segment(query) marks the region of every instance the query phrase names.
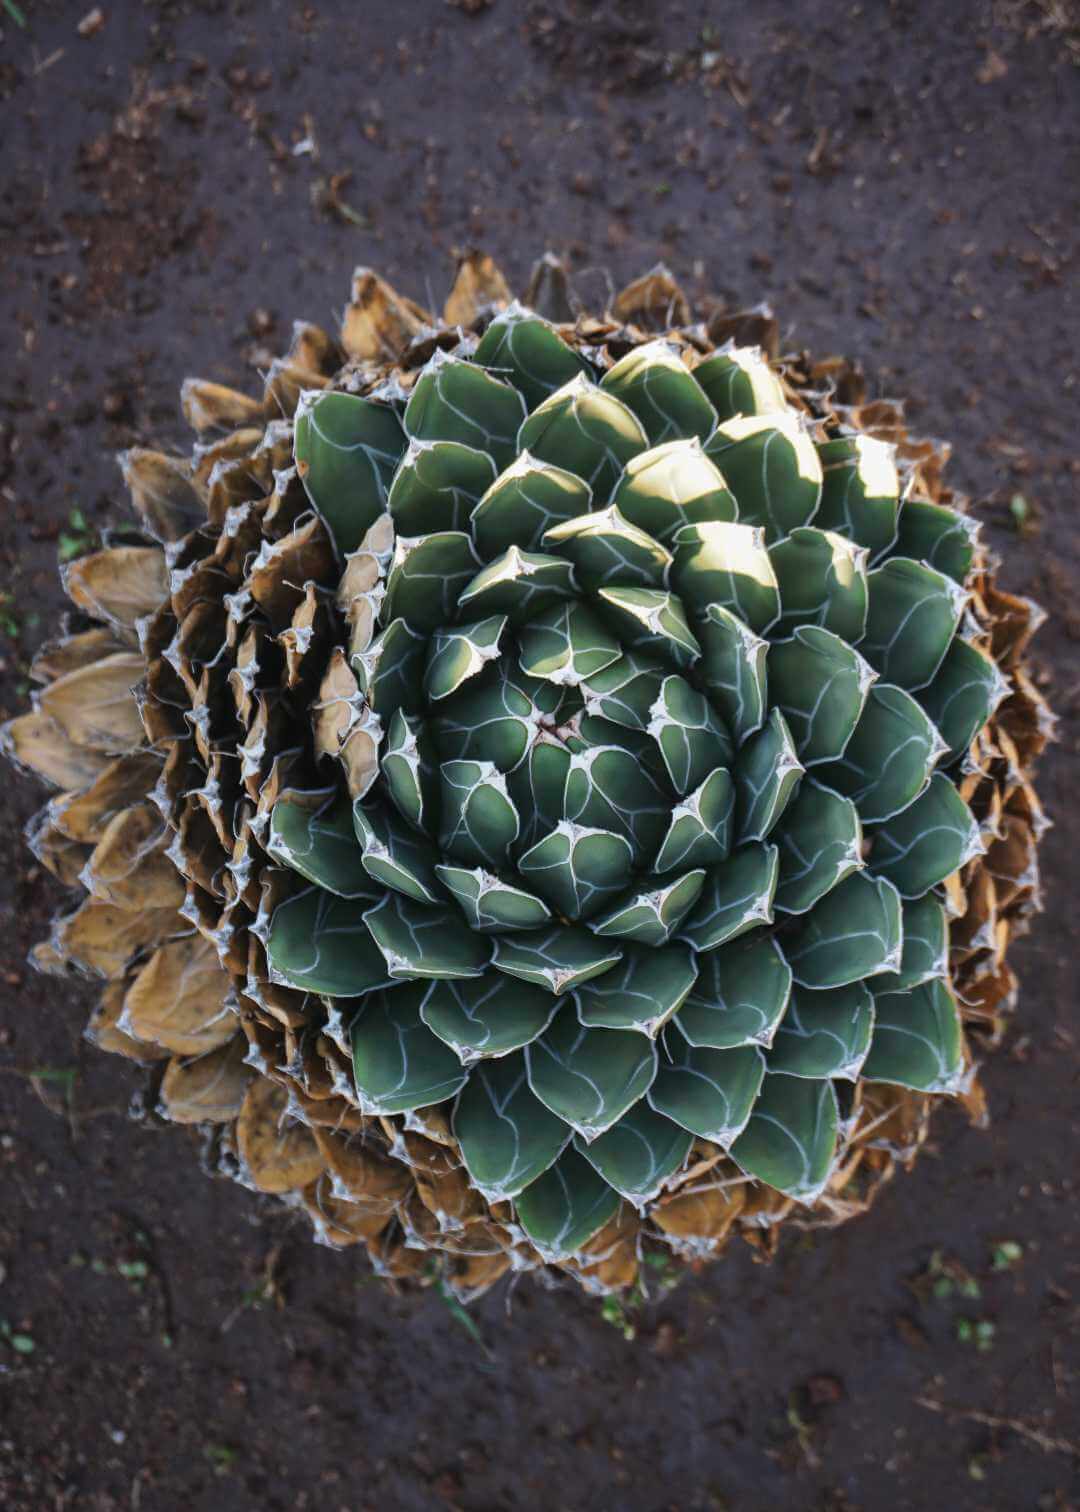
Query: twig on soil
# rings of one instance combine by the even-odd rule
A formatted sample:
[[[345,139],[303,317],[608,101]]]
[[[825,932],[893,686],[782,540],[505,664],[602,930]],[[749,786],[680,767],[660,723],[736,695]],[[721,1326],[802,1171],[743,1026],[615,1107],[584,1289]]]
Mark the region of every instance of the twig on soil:
[[[1013,1432],[1045,1453],[1061,1453],[1080,1458],[1080,1443],[1048,1434],[1020,1419],[984,1412],[980,1410],[963,1408],[938,1401],[932,1398],[915,1396],[915,1403],[932,1412],[960,1418],[989,1428],[1007,1430]]]

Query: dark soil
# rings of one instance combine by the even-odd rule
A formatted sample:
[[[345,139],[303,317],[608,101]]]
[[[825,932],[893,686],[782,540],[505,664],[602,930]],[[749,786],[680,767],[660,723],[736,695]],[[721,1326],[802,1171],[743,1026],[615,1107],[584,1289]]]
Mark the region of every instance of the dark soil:
[[[1044,843],[1047,915],[1015,954],[1025,987],[1012,1034],[985,1072],[994,1125],[983,1133],[946,1109],[916,1170],[892,1183],[869,1218],[835,1233],[788,1239],[770,1268],[741,1246],[643,1314],[631,1341],[578,1293],[498,1289],[474,1309],[483,1349],[435,1295],[388,1298],[359,1258],[312,1247],[305,1225],[241,1189],[203,1178],[193,1141],[138,1120],[139,1074],[79,1040],[91,993],[32,975],[23,961],[59,898],[20,844],[20,828],[41,796],[5,777],[0,795],[0,1019],[0,1501],[7,1512],[193,1512],[676,1509],[1063,1509],[1080,1507],[1080,1210],[1077,1205],[1077,768],[1080,686],[1077,237],[1080,233],[1080,14],[1074,0],[821,0],[813,6],[455,0],[104,2],[104,25],[76,29],[91,5],[22,0],[24,30],[0,7],[0,283],[5,337],[0,382],[1,713],[21,707],[28,656],[62,607],[54,555],[125,516],[114,451],[153,438],[185,445],[175,393],[188,372],[253,386],[299,315],[332,324],[354,263],[370,263],[422,300],[442,294],[455,246],[482,243],[520,286],[545,246],[569,257],[591,302],[662,256],[694,295],[774,302],[792,342],[858,356],[878,392],[910,394],[916,425],[955,440],[954,480],[977,496],[1008,586],[1037,596],[1055,617],[1037,640],[1037,666],[1062,719],[1041,783],[1057,826]],[[1008,505],[1027,501],[1023,531]]]

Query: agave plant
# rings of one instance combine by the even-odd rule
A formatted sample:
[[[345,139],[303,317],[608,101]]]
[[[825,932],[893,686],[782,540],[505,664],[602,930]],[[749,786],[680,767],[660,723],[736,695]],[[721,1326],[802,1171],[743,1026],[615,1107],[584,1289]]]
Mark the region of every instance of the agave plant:
[[[663,269],[626,288],[602,319],[572,313],[562,268],[545,258],[520,305],[488,258],[465,257],[440,321],[361,269],[338,338],[303,324],[258,398],[189,379],[183,409],[203,440],[189,461],[139,449],[122,458],[137,527],[64,570],[79,627],[38,656],[35,708],[6,727],[7,750],[60,789],[30,829],[36,856],[86,897],[34,954],[39,967],[105,979],[89,1033],[102,1046],[157,1065],[160,1114],[208,1130],[214,1167],[306,1209],[324,1241],[365,1244],[389,1277],[438,1275],[469,1296],[510,1268],[559,1267],[595,1290],[631,1285],[649,1247],[708,1257],[735,1231],[768,1250],[783,1221],[836,1222],[856,1212],[924,1136],[930,1104],[944,1095],[980,1109],[966,1030],[994,1039],[1015,993],[1005,946],[1038,897],[1034,847],[1044,821],[1027,773],[1050,732],[1047,713],[1022,664],[1034,606],[999,589],[964,502],[941,481],[947,448],[909,437],[897,404],[867,402],[852,364],[777,353],[776,324],[765,309],[697,322]]]

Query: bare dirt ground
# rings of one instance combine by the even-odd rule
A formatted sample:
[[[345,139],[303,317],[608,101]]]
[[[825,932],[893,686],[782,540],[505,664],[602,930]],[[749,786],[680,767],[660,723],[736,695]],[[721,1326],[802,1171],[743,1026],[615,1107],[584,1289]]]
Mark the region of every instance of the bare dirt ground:
[[[421,300],[442,295],[455,245],[483,244],[520,285],[546,246],[569,258],[591,302],[663,256],[693,294],[775,304],[792,344],[857,355],[878,392],[908,394],[917,426],[955,440],[954,480],[977,497],[1008,586],[1038,596],[1054,617],[1037,641],[1037,666],[1062,719],[1041,783],[1057,826],[1044,843],[1047,915],[1015,954],[1024,989],[1009,1041],[985,1071],[994,1125],[983,1133],[946,1110],[917,1169],[889,1186],[871,1217],[838,1233],[788,1240],[770,1268],[741,1247],[642,1314],[632,1340],[577,1293],[497,1289],[474,1310],[482,1347],[434,1295],[387,1297],[358,1258],[312,1247],[303,1228],[246,1191],[202,1178],[194,1142],[138,1120],[140,1075],[80,1041],[90,990],[34,976],[24,964],[59,892],[21,847],[20,828],[42,796],[5,776],[0,791],[0,1502],[7,1512],[382,1512],[625,1509],[629,1512],[1002,1509],[1060,1512],[1080,1505],[1080,1210],[1078,1206],[1077,848],[1080,312],[1080,11],[1073,0],[822,0],[815,5],[570,0],[337,0],[104,0],[99,25],[87,0],[0,2],[0,305],[0,714],[21,707],[28,657],[62,606],[54,561],[124,517],[115,451],[154,438],[185,446],[175,391],[188,372],[253,386],[298,315],[332,324],[355,263],[370,263]]]

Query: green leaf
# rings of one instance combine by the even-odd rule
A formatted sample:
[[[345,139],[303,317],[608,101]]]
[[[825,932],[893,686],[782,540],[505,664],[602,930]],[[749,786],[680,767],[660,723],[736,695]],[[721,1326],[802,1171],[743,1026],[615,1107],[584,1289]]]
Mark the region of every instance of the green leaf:
[[[619,1195],[607,1184],[590,1163],[571,1149],[567,1149],[558,1161],[519,1195],[516,1204],[518,1219],[534,1245],[545,1259],[565,1259],[577,1253],[619,1211]]]
[[[862,1069],[866,1080],[887,1082],[926,1092],[955,1093],[963,1086],[964,1074],[961,1026],[956,1004],[946,982],[934,979],[909,991],[874,994],[875,1023],[870,1052]]]
[[[381,807],[362,808],[358,802],[353,804],[353,824],[363,852],[363,866],[370,876],[383,885],[422,903],[437,903],[445,896],[433,869],[439,856],[430,842],[418,834],[394,814]]]
[[[770,548],[769,554],[779,587],[782,614],[773,635],[790,635],[798,625],[815,624],[854,644],[864,635],[868,608],[867,551],[837,533],[811,527],[800,527]]]
[[[566,817],[566,795],[568,778],[573,758],[569,749],[547,730],[529,748],[525,758],[509,775],[508,787],[521,821],[520,851],[526,850],[553,830],[562,818]]]
[[[507,623],[505,615],[496,615],[463,625],[446,627],[436,630],[429,641],[424,681],[424,693],[429,702],[436,702],[453,694],[500,654],[500,640]]]
[[[693,368],[693,376],[703,389],[716,411],[719,423],[723,423],[737,416],[759,416],[786,413],[788,406],[780,379],[773,371],[763,353],[756,346],[717,351],[703,359]]]
[[[472,1070],[453,1111],[452,1128],[472,1183],[491,1203],[515,1197],[554,1163],[571,1139],[571,1130],[539,1101],[528,1086],[524,1056],[519,1052],[494,1059],[483,1059]]]
[[[759,932],[701,956],[697,983],[672,1022],[692,1046],[729,1050],[752,1043],[768,1048],[785,1011],[792,986],[792,972],[774,939]]]
[[[396,542],[381,611],[382,620],[385,625],[399,618],[406,620],[414,631],[430,633],[454,618],[464,589],[475,579],[479,559],[467,533],[447,531],[412,539],[399,537]]]
[[[962,586],[972,568],[979,532],[977,521],[954,510],[923,499],[908,498],[903,501],[900,511],[897,538],[893,549],[896,555],[925,563]]]
[[[569,560],[573,565],[576,579],[586,593],[592,593],[607,585],[663,587],[671,560],[670,553],[649,535],[623,517],[615,504],[553,526],[544,533],[544,548]]]
[[[462,928],[458,917],[450,908],[425,905],[397,893],[389,893],[381,902],[363,915],[364,922],[385,960],[390,977],[395,980],[416,980],[434,977],[443,978],[478,977],[486,970],[491,954],[489,939]]]
[[[696,903],[702,891],[706,874],[703,867],[674,879],[643,878],[604,913],[592,920],[590,927],[599,935],[630,940],[655,948],[667,944]]]
[[[648,731],[659,747],[670,779],[677,795],[683,797],[698,787],[708,774],[718,767],[728,767],[733,755],[733,746],[726,726],[707,699],[679,675],[666,677],[652,710]]]
[[[823,765],[818,775],[833,789],[853,799],[864,823],[880,822],[908,807],[927,785],[933,768],[946,750],[937,730],[912,696],[895,686],[879,683],[870,689],[862,714],[840,760]]]
[[[431,723],[442,758],[492,761],[504,773],[512,770],[523,760],[540,728],[541,712],[533,698],[535,684],[502,659],[456,694],[446,700]]]
[[[273,914],[266,942],[266,951],[272,980],[303,990],[339,997],[357,996],[389,983],[386,965],[363,925],[363,914],[355,901],[338,897],[313,885],[278,905]]]
[[[404,417],[404,427],[410,437],[421,440],[455,441],[490,455],[499,471],[510,464],[517,452],[516,437],[526,412],[522,398],[514,388],[473,363],[452,357],[437,349],[413,386]]]
[[[522,424],[518,436],[519,449],[571,471],[590,485],[595,499],[608,500],[628,460],[647,448],[647,438],[637,418],[618,398],[596,385],[583,372],[545,399]]]
[[[505,777],[491,762],[447,761],[440,770],[441,820],[439,834],[440,849],[453,861],[464,867],[481,866],[496,870],[505,865],[510,847],[518,837],[519,823],[517,812],[507,790]]]
[[[680,669],[690,666],[700,656],[700,646],[689,625],[682,601],[672,593],[653,589],[612,587],[599,590],[598,598],[606,612],[606,618],[615,626],[625,647],[664,659]]]
[[[426,990],[419,1014],[431,1031],[453,1051],[463,1065],[469,1065],[481,1058],[503,1056],[528,1044],[547,1029],[556,1011],[557,1001],[548,993],[527,983],[513,981],[501,973],[489,971],[479,978],[452,981],[443,979],[432,981]]]
[[[686,440],[670,441],[630,458],[615,490],[613,501],[624,517],[662,544],[669,545],[680,528],[690,523],[736,520],[736,504],[719,471],[707,457],[697,436]]]
[[[736,799],[736,833],[739,841],[762,840],[768,836],[790,801],[803,770],[785,719],[778,709],[773,709],[764,727],[746,740],[733,764]]]
[[[837,636],[817,626],[799,626],[790,639],[773,643],[768,658],[770,703],[781,709],[786,717],[801,761],[807,766],[840,758],[858,723],[875,673],[856,651]]]
[[[702,652],[699,671],[711,701],[723,716],[737,744],[741,743],[763,723],[766,709],[768,641],[758,636],[728,609],[713,604],[698,623]]]
[[[320,806],[314,808],[285,796],[275,804],[271,817],[267,850],[271,857],[327,890],[345,898],[374,898],[377,894],[370,877],[365,871],[353,827],[349,799],[332,794],[304,794],[305,799],[321,800]]]
[[[391,479],[405,449],[406,439],[395,411],[387,405],[337,390],[303,394],[296,414],[294,428],[294,459],[307,496],[329,529],[341,555],[355,551],[369,528],[386,509]]]
[[[587,1141],[607,1131],[646,1093],[656,1073],[657,1053],[651,1041],[641,1034],[613,1029],[592,1029],[581,1025],[570,1003],[561,1008],[550,1028],[525,1049],[530,1086],[537,1097]]]
[[[780,875],[775,899],[776,907],[787,913],[805,913],[845,877],[862,866],[862,827],[854,804],[808,777],[803,781],[795,798],[785,812],[773,836],[780,849]]]
[[[906,991],[936,978],[946,979],[949,974],[949,926],[945,908],[932,892],[920,898],[905,900],[902,907],[903,929],[903,949],[899,972],[875,978],[874,987],[877,992]]]
[[[578,825],[562,819],[553,832],[535,844],[519,858],[518,868],[528,885],[536,890],[552,908],[571,921],[584,920],[595,914],[624,887],[633,870],[633,853],[625,837],[603,829]]]
[[[469,1076],[452,1050],[421,1021],[420,1006],[424,991],[421,985],[411,985],[388,992],[381,992],[364,999],[350,1028],[355,1083],[364,1113],[387,1116],[434,1105],[456,1096]]]
[[[798,919],[790,935],[785,932],[780,941],[797,983],[806,987],[822,989],[842,986],[882,972],[898,970],[901,958],[902,938],[901,903],[895,888],[883,878],[875,878],[857,871],[842,881],[805,915]]]
[[[454,441],[420,441],[413,439],[410,443],[390,487],[387,504],[397,535],[409,538],[445,531],[467,531],[475,505],[496,478],[495,464],[486,453]]]
[[[396,619],[371,641],[367,649],[354,655],[350,664],[367,703],[386,726],[398,709],[412,715],[420,711],[426,639],[408,626],[403,619]]]
[[[418,719],[411,719],[399,708],[392,716],[382,753],[380,766],[392,800],[399,813],[414,828],[429,834],[436,822],[438,800],[435,756],[430,733],[425,723]]]
[[[951,757],[957,757],[966,752],[975,736],[1010,689],[1009,682],[989,655],[957,636],[953,640],[932,681],[920,692],[918,700],[946,743]]]
[[[693,1135],[651,1109],[645,1101],[639,1101],[613,1127],[590,1143],[575,1135],[573,1146],[612,1188],[641,1209],[658,1196],[665,1183],[682,1168],[693,1144]]]
[[[496,939],[492,965],[500,971],[538,985],[556,995],[574,991],[583,983],[608,971],[622,959],[623,950],[607,944],[585,929],[554,924],[550,929]]]
[[[793,988],[787,1010],[774,1038],[767,1060],[769,1072],[817,1080],[837,1078],[856,1082],[870,1046],[874,1020],[873,995],[862,981],[829,990],[815,991],[799,986]]]
[[[698,976],[693,952],[684,944],[674,943],[655,949],[629,943],[624,946],[623,959],[600,977],[581,985],[575,993],[580,1022],[587,1028],[632,1030],[653,1039],[683,1002]]]
[[[935,773],[923,793],[906,809],[872,831],[869,864],[873,871],[893,883],[904,898],[915,898],[936,886],[984,849],[977,822],[952,782],[943,774]]]
[[[551,917],[550,911],[541,900],[524,890],[479,867],[473,869],[441,864],[435,867],[436,875],[461,908],[470,928],[486,933],[537,929],[548,923]]]
[[[816,447],[823,471],[823,486],[820,507],[814,521],[819,528],[835,531],[867,549],[874,560],[894,544],[897,528],[899,484],[892,445],[864,434],[857,434],[831,440]]]
[[[694,791],[672,808],[668,829],[654,864],[655,871],[661,875],[676,868],[711,867],[727,858],[732,844],[735,798],[734,784],[728,771],[718,767],[706,777]]]
[[[666,1055],[662,1056],[655,1080],[647,1095],[651,1108],[702,1138],[707,1139],[727,1150],[745,1127],[762,1084],[765,1064],[760,1050],[755,1046],[723,1050],[694,1047],[678,1036],[668,1033],[665,1038]]]
[[[564,790],[564,816],[575,824],[609,830],[626,838],[634,853],[635,865],[644,864],[655,852],[666,823],[670,807],[668,798],[633,752],[616,745],[588,746],[571,754]]]
[[[659,693],[664,671],[660,663],[638,653],[626,652],[618,660],[587,679],[582,685],[587,710],[628,729],[647,731],[651,717],[651,710]]]
[[[574,598],[576,588],[572,566],[559,557],[527,552],[513,545],[482,569],[461,592],[458,605],[460,613],[475,616],[506,614],[514,625],[526,624],[535,614],[563,600]]]
[[[601,381],[601,387],[616,396],[636,414],[652,447],[668,441],[696,437],[704,443],[716,427],[716,413],[702,389],[670,344],[659,339],[632,348],[610,368]]]
[[[586,514],[592,507],[591,489],[583,480],[559,467],[538,460],[525,452],[491,484],[472,514],[474,540],[481,555],[489,561],[515,545],[526,551],[537,551],[547,530]]]
[[[859,651],[881,675],[882,679],[910,691],[926,687],[936,674],[956,631],[967,596],[953,581],[929,567],[902,557],[894,557],[869,574],[869,605],[866,634]]]
[[[811,439],[795,411],[787,410],[764,415],[736,417],[721,424],[706,446],[707,455],[716,463],[737,500],[739,520],[746,525],[761,526],[770,545],[798,527],[808,525],[817,513],[822,489],[822,467]]]
[[[559,686],[575,686],[621,657],[620,643],[596,613],[579,600],[554,605],[537,613],[519,630],[518,641],[520,662],[525,674],[553,682]]]
[[[749,1175],[809,1206],[816,1201],[828,1182],[836,1149],[839,1113],[835,1090],[829,1082],[807,1080],[794,1077],[766,1075],[757,1104],[744,1132],[731,1148],[732,1159]]]
[[[774,845],[751,844],[739,848],[724,862],[708,873],[700,901],[679,934],[698,951],[709,951],[759,925],[772,922],[772,907],[778,876],[778,851]]]
[[[580,373],[588,373],[588,366],[584,358],[564,341],[549,323],[515,301],[490,322],[473,355],[473,361],[505,380],[521,393],[530,412],[547,397]]]
[[[713,606],[728,608],[754,632],[763,633],[779,618],[780,594],[761,528],[744,523],[717,522],[683,526],[674,538],[670,581],[685,603],[702,619]]]

